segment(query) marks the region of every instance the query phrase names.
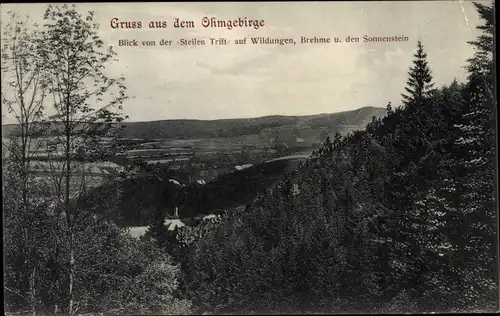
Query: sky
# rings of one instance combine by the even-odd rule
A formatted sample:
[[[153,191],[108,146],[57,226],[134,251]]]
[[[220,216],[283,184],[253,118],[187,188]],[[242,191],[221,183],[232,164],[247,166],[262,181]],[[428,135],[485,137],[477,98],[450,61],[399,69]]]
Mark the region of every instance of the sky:
[[[255,117],[269,115],[306,115],[350,110],[366,106],[385,107],[389,100],[394,105],[399,104],[418,39],[422,41],[436,85],[448,84],[455,78],[463,80],[465,73],[463,67],[473,51],[467,41],[475,39],[479,34],[475,27],[481,23],[471,1],[451,1],[290,2],[228,3],[223,2],[205,3],[79,3],[76,8],[83,13],[92,10],[100,26],[99,35],[106,45],[113,45],[119,60],[106,69],[111,76],[125,76],[130,98],[124,105],[124,111],[129,117],[128,121],[146,121],[170,119],[211,119]],[[234,45],[234,40],[252,37],[293,37],[299,42],[301,37],[337,37],[356,36],[361,38],[365,36],[408,36],[408,42],[373,43],[311,44],[283,45]],[[250,28],[201,28],[201,19],[206,16],[224,20],[246,17],[265,21],[265,26],[257,30]],[[41,21],[47,4],[0,4],[1,19],[6,22],[6,13],[10,10],[28,14],[33,21]],[[211,37],[215,38],[224,37],[230,41],[230,45],[184,46],[175,45],[177,40],[194,38],[207,40]],[[156,40],[156,47],[118,47],[119,39]],[[142,29],[113,29],[109,23],[114,17],[122,21],[142,21]],[[196,28],[184,29],[171,27],[174,18],[194,21]],[[148,29],[148,21],[167,21],[168,27],[164,29]],[[2,106],[2,124],[13,122]],[[173,40],[174,47],[159,46],[160,39]]]

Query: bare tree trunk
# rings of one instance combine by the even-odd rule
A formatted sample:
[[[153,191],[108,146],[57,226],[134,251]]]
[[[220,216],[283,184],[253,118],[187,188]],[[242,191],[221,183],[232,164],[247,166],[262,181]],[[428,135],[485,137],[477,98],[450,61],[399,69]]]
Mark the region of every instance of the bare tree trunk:
[[[29,123],[26,119],[26,129],[23,136],[25,137],[22,142],[23,150],[22,162],[23,166],[23,202],[25,214],[29,211],[28,204],[29,203],[28,196],[28,177],[30,170],[29,162],[28,158],[29,150],[28,140],[29,134]],[[31,244],[29,240],[29,233],[27,230],[26,234],[28,251],[27,250],[28,260],[28,269],[33,269],[30,275],[29,284],[29,294],[31,310],[31,314],[34,316],[36,315],[36,266],[33,261],[31,248]]]
[[[22,192],[23,217],[24,221],[28,221],[24,223],[25,227],[24,228],[25,252],[27,267],[27,271],[30,271],[28,279],[29,302],[31,314],[36,315],[36,293],[35,285],[36,267],[34,267],[31,248],[32,248],[30,238],[29,229],[29,219],[28,212],[30,211],[28,186],[29,168],[29,136],[30,138],[29,131],[30,123],[28,110],[24,102],[24,98],[22,90],[22,77],[19,77],[19,89],[21,109],[20,110],[21,144],[21,170]]]
[[[66,145],[65,149],[66,159],[66,166],[67,170],[65,177],[66,183],[65,191],[66,213],[67,226],[69,235],[69,241],[68,239],[69,247],[69,282],[68,303],[68,307],[69,315],[72,315],[73,311],[73,298],[74,276],[74,237],[72,215],[70,203],[70,189],[71,167],[71,156],[70,158],[71,150],[71,128],[69,102],[69,96],[68,98],[67,104],[66,119]]]
[[[73,311],[73,295],[74,275],[74,262],[75,264],[74,255],[74,249],[73,245],[74,235],[72,229],[70,232],[70,262],[69,283],[69,314],[72,315]]]

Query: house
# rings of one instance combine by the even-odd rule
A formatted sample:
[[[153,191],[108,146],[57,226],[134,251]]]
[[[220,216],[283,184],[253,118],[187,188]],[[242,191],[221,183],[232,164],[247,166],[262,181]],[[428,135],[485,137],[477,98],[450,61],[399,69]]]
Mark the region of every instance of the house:
[[[222,217],[220,216],[222,215],[208,214],[201,214],[201,213],[199,214],[192,219],[197,221],[204,222],[210,222],[214,223],[220,221]]]
[[[234,166],[235,169],[239,171],[253,166],[252,164],[242,164],[244,165],[240,165]]]
[[[137,227],[131,227],[127,228],[127,231],[130,236],[134,238],[139,238],[145,234],[147,232],[148,226],[141,226]]]
[[[180,220],[182,219],[166,219],[164,223],[165,226],[169,226],[168,229],[169,230],[174,230],[177,228],[179,228],[185,226],[185,224]]]
[[[181,185],[177,180],[173,179],[172,179],[167,180],[171,183],[175,184],[180,186]]]

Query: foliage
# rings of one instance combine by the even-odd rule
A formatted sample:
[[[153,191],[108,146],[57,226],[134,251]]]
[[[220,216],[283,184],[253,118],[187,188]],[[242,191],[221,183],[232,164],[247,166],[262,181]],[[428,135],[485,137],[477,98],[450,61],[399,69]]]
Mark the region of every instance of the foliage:
[[[177,285],[177,280],[178,269],[172,264],[168,255],[159,251],[149,240],[139,241],[132,238],[112,224],[105,222],[99,225],[87,225],[94,231],[90,234],[86,228],[78,239],[82,247],[88,248],[89,242],[93,242],[95,246],[90,249],[79,249],[78,253],[84,253],[77,263],[83,268],[78,270],[77,280],[83,282],[76,295],[78,303],[94,312],[98,311],[122,314],[146,314],[185,313],[190,304],[176,300],[174,295]],[[84,239],[83,234],[87,236],[93,236],[92,241]],[[90,217],[88,221],[97,221]]]
[[[111,205],[114,201],[110,199],[99,205],[90,205],[82,197],[86,195],[85,186],[76,186],[71,180],[78,168],[82,151],[89,150],[100,155],[97,136],[116,136],[116,124],[122,122],[121,103],[127,98],[122,78],[115,79],[106,76],[105,67],[116,56],[110,47],[107,51],[97,34],[98,28],[92,12],[83,17],[72,5],[49,6],[44,17],[44,25],[38,30],[32,32],[25,28],[25,22],[12,22],[6,30],[8,36],[7,49],[2,57],[2,66],[8,75],[16,74],[5,89],[2,85],[2,99],[11,109],[21,126],[21,132],[11,136],[6,147],[10,153],[4,157],[4,213],[6,221],[4,240],[6,260],[5,272],[6,308],[8,312],[25,311],[28,306],[31,314],[70,314],[92,312],[107,312],[125,314],[187,313],[189,303],[174,298],[178,268],[171,264],[170,257],[148,243],[135,240],[95,209]],[[36,177],[30,166],[30,156],[38,151],[37,135],[54,135],[54,129],[58,130],[55,142],[48,144],[48,152],[55,155],[61,150],[64,154],[63,161],[49,160],[51,168],[58,164],[62,172],[50,178]],[[56,114],[48,118],[44,110],[44,101],[49,95]],[[110,185],[105,187],[119,199],[122,193],[117,186]]]
[[[50,212],[51,208],[51,201],[44,196],[46,184],[40,179],[30,176],[26,178],[15,164],[5,160],[3,166],[3,204],[4,228],[4,287],[6,310],[18,310],[29,306],[35,310],[40,306],[39,297],[41,293],[40,287],[44,281],[42,276],[46,260],[51,249],[51,241],[54,237],[56,222]],[[25,177],[26,183],[20,178]],[[26,200],[22,195],[26,195]],[[24,208],[26,203],[28,207]]]
[[[175,189],[164,180],[170,175],[150,172],[141,177],[111,183],[88,195],[54,204],[43,192],[45,184],[26,172],[23,148],[18,144],[9,148],[15,154],[4,167],[6,286],[9,310],[22,310],[27,306],[46,314],[89,312],[128,314],[219,313],[446,312],[498,311],[498,228],[495,223],[495,131],[493,114],[496,110],[493,63],[491,57],[494,28],[492,7],[474,4],[486,25],[478,27],[483,33],[472,44],[477,51],[467,64],[468,76],[465,83],[456,82],[437,88],[432,87],[432,76],[420,41],[409,76],[407,94],[403,107],[387,106],[387,115],[382,118],[375,117],[365,130],[326,138],[324,144],[304,164],[290,166],[281,162],[266,164],[221,177],[203,188],[190,186]],[[66,140],[81,126],[67,116],[91,112],[88,92],[63,94],[74,84],[81,84],[77,78],[57,78],[60,74],[92,72],[96,83],[107,83],[99,65],[99,58],[110,59],[112,54],[95,52],[103,44],[95,37],[87,45],[83,39],[94,31],[91,14],[85,19],[64,6],[62,10],[49,8],[47,15],[53,21],[41,34],[56,48],[51,51],[42,42],[40,59],[58,71],[48,71],[49,90],[56,98],[56,108],[65,112]],[[164,224],[165,214],[178,203],[197,211],[216,210],[223,213],[221,221],[170,231]],[[129,201],[128,211],[150,224],[149,232],[140,240],[131,239],[111,218],[126,217],[119,210]],[[95,68],[65,71],[78,56],[66,55],[73,47],[71,43],[78,43]],[[116,116],[106,110],[86,123],[98,122],[107,131]],[[139,196],[149,190],[151,202],[146,206],[130,199],[134,192]],[[263,176],[271,178],[261,186]],[[121,83],[111,80],[120,89]],[[273,177],[285,173],[285,178]]]
[[[193,217],[200,213],[209,214],[220,214],[227,210],[245,205],[254,199],[262,192],[271,187],[289,170],[295,168],[303,159],[285,159],[260,164],[238,171],[229,172],[204,185],[189,183],[182,187],[169,181],[169,179],[178,179],[178,174],[166,169],[159,168],[130,177],[121,177],[115,181],[106,182],[102,186],[93,189],[79,199],[79,207],[91,209],[98,207],[101,213],[121,226],[148,226],[160,216],[172,215],[175,207],[179,208],[179,217],[184,218]]]
[[[470,44],[478,48],[468,66],[469,76],[464,84],[453,81],[450,85],[434,88],[421,43],[418,48],[415,65],[411,69],[406,107],[388,108],[388,115],[369,124],[366,130],[326,139],[324,145],[305,164],[292,172],[271,192],[263,194],[240,215],[227,220],[190,246],[183,262],[184,280],[182,284],[183,295],[192,300],[196,311],[209,311],[215,313],[245,313],[368,312],[492,311],[498,309],[497,239],[495,221],[495,211],[494,116],[493,71],[491,59],[493,17],[491,8],[475,4],[486,24],[478,28],[486,33]]]
[[[172,264],[169,256],[149,241],[139,241],[132,238],[114,224],[90,210],[77,213],[74,226],[75,236],[75,266],[75,285],[74,302],[75,312],[107,312],[123,314],[167,314],[177,313],[184,314],[189,311],[189,302],[177,300],[174,295],[177,285],[178,268]],[[68,264],[66,259],[69,252],[68,244],[61,241],[67,229],[64,221],[59,220],[60,209],[52,209],[44,193],[44,184],[35,182],[30,187],[30,199],[33,199],[33,209],[28,218],[17,212],[21,200],[16,183],[15,174],[4,168],[5,191],[4,214],[6,222],[4,234],[6,307],[8,311],[23,310],[29,303],[28,279],[32,270],[27,265],[25,248],[31,247],[30,259],[35,267],[36,297],[36,311],[43,313],[58,313],[66,300],[68,280]],[[28,240],[22,235],[29,232]],[[29,226],[29,231],[25,231],[25,226]]]

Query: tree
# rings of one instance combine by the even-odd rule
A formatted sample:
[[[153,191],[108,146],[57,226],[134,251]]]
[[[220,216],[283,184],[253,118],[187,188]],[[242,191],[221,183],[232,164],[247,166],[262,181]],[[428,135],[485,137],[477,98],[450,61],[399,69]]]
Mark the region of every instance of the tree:
[[[2,102],[18,124],[18,130],[7,136],[7,143],[2,144],[8,153],[4,165],[9,186],[9,190],[15,187],[16,193],[8,197],[10,203],[4,206],[11,211],[8,215],[9,221],[6,237],[12,237],[16,230],[21,230],[21,234],[17,235],[17,253],[6,252],[23,259],[23,270],[29,276],[20,282],[28,282],[28,299],[32,314],[36,313],[36,279],[36,273],[41,271],[37,259],[41,254],[37,247],[42,248],[40,241],[44,230],[43,225],[38,225],[43,221],[44,214],[40,214],[40,207],[42,196],[39,191],[41,182],[33,178],[31,159],[38,154],[40,147],[40,142],[33,137],[39,131],[43,116],[44,103],[47,91],[43,75],[43,69],[36,52],[40,34],[37,30],[37,25],[30,22],[29,16],[23,17],[13,12],[9,12],[10,18],[8,23],[2,27],[2,35],[4,42],[2,53],[2,81],[6,84],[2,86]]]
[[[48,211],[52,208],[51,199],[47,197],[46,192],[47,183],[31,173],[24,180],[19,177],[19,170],[15,162],[9,159],[3,161],[3,180],[4,198],[3,202],[4,228],[4,254],[5,302],[7,311],[24,311],[28,306],[32,315],[39,311],[43,308],[43,288],[47,281],[44,277],[47,273],[47,263],[51,254],[51,247],[55,236],[57,221]],[[27,192],[21,187],[27,181]],[[23,196],[26,192],[28,197],[26,201],[23,201]],[[23,204],[27,202],[28,208]],[[23,212],[27,209],[28,213]]]
[[[417,50],[414,56],[413,67],[410,67],[409,73],[409,78],[407,82],[407,86],[405,88],[407,94],[402,94],[403,102],[407,107],[410,104],[420,104],[423,100],[425,98],[431,95],[434,85],[431,71],[428,66],[427,59],[427,55],[420,40],[417,43]]]
[[[477,27],[483,34],[479,36],[477,40],[469,42],[475,49],[474,56],[468,60],[468,64],[466,68],[468,72],[468,80],[464,90],[465,101],[463,110],[464,114],[461,124],[459,128],[462,132],[462,136],[458,141],[458,146],[461,143],[467,143],[469,147],[471,155],[476,156],[471,158],[492,158],[495,150],[493,145],[495,141],[495,118],[494,113],[495,109],[494,80],[493,50],[494,34],[494,24],[493,9],[478,3],[473,3],[485,24]]]
[[[386,107],[387,111],[387,115],[389,115],[393,114],[393,110],[391,102],[388,102],[388,103]]]
[[[73,197],[81,194],[85,188],[85,176],[82,176],[81,187],[71,182],[77,172],[85,173],[77,161],[78,153],[88,157],[89,152],[99,153],[98,137],[107,135],[112,136],[117,131],[116,127],[124,118],[120,112],[123,101],[128,98],[125,93],[124,78],[110,78],[105,73],[105,68],[113,59],[116,54],[111,47],[105,50],[104,43],[98,36],[98,25],[94,21],[94,14],[90,11],[85,17],[77,12],[76,8],[65,4],[56,6],[50,5],[44,15],[45,29],[42,33],[39,50],[37,50],[44,68],[48,89],[56,114],[50,117],[50,124],[58,130],[57,144],[62,153],[58,166],[61,176],[55,178],[54,182],[57,195],[65,206],[63,212],[65,219],[65,241],[69,249],[68,260],[69,267],[68,276],[68,296],[67,307],[70,315],[74,310],[75,242],[75,210],[72,204]]]
[[[494,88],[495,72],[493,56],[494,34],[494,20],[493,7],[474,2],[477,11],[484,24],[477,27],[482,33],[475,41],[468,42],[476,49],[473,57],[469,59],[467,64],[468,78],[462,93],[464,99],[460,117],[453,131],[458,134],[455,140],[455,157],[453,169],[459,178],[456,185],[455,205],[460,211],[452,219],[454,223],[453,229],[455,233],[452,242],[457,250],[456,270],[460,271],[460,281],[466,291],[459,301],[462,309],[485,308],[498,309],[497,301],[498,295],[497,283],[498,269],[495,258],[498,247],[498,227],[495,227],[495,210],[497,206],[496,193],[496,163],[495,159],[496,145],[495,137],[496,105]]]
[[[170,228],[172,223],[165,225],[165,221],[166,211],[156,211],[153,215],[146,234],[148,237],[152,237],[158,248],[165,250],[168,254],[174,256],[176,248],[176,243],[178,232],[178,226],[171,230]]]
[[[218,313],[266,313],[358,311],[370,308],[377,300],[366,300],[376,289],[372,271],[374,240],[368,230],[368,223],[373,214],[380,206],[372,201],[367,192],[356,190],[353,172],[357,169],[341,153],[342,147],[334,148],[330,142],[323,151],[330,153],[316,157],[308,166],[286,175],[272,191],[262,195],[241,213],[226,219],[216,228],[204,234],[185,258],[183,267],[186,272],[184,284],[185,294],[192,298],[196,309]]]

